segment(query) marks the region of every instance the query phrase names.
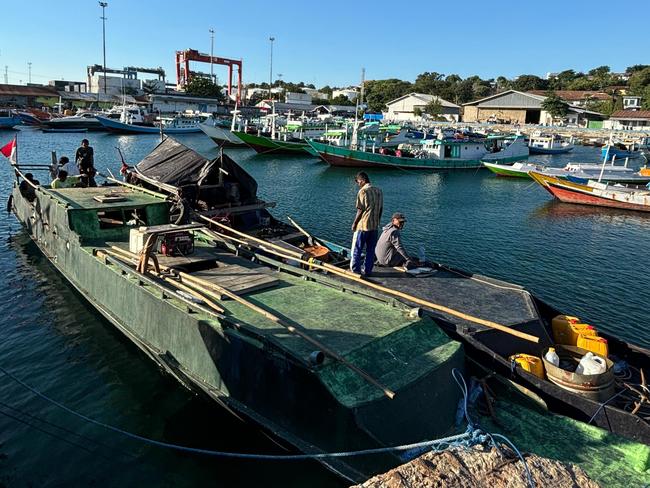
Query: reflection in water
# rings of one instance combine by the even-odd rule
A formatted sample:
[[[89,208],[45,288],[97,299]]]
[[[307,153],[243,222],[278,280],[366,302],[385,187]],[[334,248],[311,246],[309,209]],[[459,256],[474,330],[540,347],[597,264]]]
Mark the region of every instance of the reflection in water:
[[[650,228],[650,213],[639,212],[627,210],[586,205],[564,203],[556,200],[552,200],[532,211],[531,216],[537,218],[562,219],[590,219],[605,225],[627,225],[631,224],[642,227]]]

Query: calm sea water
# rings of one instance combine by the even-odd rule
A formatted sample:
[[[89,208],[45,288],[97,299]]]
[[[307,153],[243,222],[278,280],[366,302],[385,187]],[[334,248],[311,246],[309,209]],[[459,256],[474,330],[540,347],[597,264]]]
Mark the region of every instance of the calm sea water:
[[[386,215],[398,210],[409,216],[404,238],[413,251],[424,244],[428,258],[523,285],[564,312],[577,315],[604,330],[644,346],[650,346],[648,291],[650,215],[569,205],[552,201],[548,194],[531,182],[497,178],[485,171],[435,173],[391,170],[370,172],[371,180],[384,191]],[[160,373],[153,364],[97,314],[57,274],[31,242],[13,216],[2,213],[0,225],[0,364],[47,394],[92,417],[148,437],[197,447],[246,452],[280,452],[276,446],[253,428],[197,398]],[[149,486],[343,486],[316,463],[277,464],[213,459],[175,453],[126,440],[75,419],[30,394],[0,374],[0,483],[9,486]],[[344,243],[349,241],[355,194],[354,170],[331,168],[311,157],[260,157],[249,150],[232,150],[228,153],[258,180],[261,197],[278,203],[274,212],[280,219],[290,215],[317,236]],[[90,134],[98,171],[119,170],[119,146],[130,164],[137,162],[159,142],[158,136],[124,136]],[[45,134],[30,129],[18,132],[20,162],[49,163],[51,151],[72,157],[81,137],[77,134]],[[598,149],[578,147],[571,155],[535,158],[558,167],[569,161],[596,162],[600,154]],[[210,158],[218,154],[209,138],[199,134],[178,138]],[[9,166],[0,161],[0,194],[8,196],[13,178]],[[15,136],[14,132],[0,132],[0,146]]]

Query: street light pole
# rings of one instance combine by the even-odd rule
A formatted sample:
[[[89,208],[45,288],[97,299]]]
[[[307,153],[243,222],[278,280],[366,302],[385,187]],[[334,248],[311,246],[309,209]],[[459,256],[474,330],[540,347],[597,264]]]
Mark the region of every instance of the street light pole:
[[[210,73],[211,77],[211,81],[214,82],[213,65],[213,56],[214,36],[214,31],[212,28],[208,30],[211,36],[211,37],[210,64],[210,69],[211,69]]]
[[[105,19],[106,21],[105,13],[105,9],[109,3],[105,2],[99,1],[99,5],[101,6],[102,10],[102,15],[101,17],[102,21],[103,43],[103,71],[104,89],[104,93],[107,94],[106,77],[106,56],[105,33]]]
[[[273,43],[275,39],[274,37],[269,37],[270,45],[270,65],[269,86],[269,99],[272,100],[272,90],[271,92],[272,84],[273,62]]]

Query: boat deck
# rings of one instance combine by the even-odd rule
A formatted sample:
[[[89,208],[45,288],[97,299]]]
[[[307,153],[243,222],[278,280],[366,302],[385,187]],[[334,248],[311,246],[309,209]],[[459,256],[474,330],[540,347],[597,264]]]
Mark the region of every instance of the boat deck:
[[[159,264],[184,269],[190,274],[212,282],[238,294],[247,300],[288,321],[339,354],[345,355],[379,338],[416,324],[425,323],[437,329],[436,325],[428,319],[411,318],[405,309],[396,308],[387,304],[285,273],[275,271],[224,251],[202,246],[199,242],[194,253],[187,256],[170,257],[158,256]],[[240,323],[246,324],[306,361],[316,347],[278,324],[234,300],[225,299],[219,304],[226,310],[225,314]],[[123,242],[106,243],[128,250],[128,245]],[[451,341],[446,337],[440,336],[439,340],[441,344]]]
[[[530,294],[522,287],[479,275],[467,275],[451,269],[442,268],[425,277],[416,277],[402,271],[385,267],[375,267],[371,281],[431,302],[483,319],[495,322],[513,329],[539,336],[541,344],[551,340],[547,333],[538,310]],[[486,327],[446,313],[423,307],[442,316],[446,320],[469,331],[487,331]]]

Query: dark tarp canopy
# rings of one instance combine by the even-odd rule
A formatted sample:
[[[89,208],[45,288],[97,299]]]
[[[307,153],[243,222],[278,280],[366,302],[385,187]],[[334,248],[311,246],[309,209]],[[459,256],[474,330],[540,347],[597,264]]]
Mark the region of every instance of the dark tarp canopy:
[[[213,186],[219,184],[220,167],[226,172],[221,181],[228,196],[233,194],[232,187],[237,186],[238,198],[242,204],[253,203],[257,202],[257,181],[229,157],[225,154],[212,160],[208,159],[171,137],[167,137],[148,155],[136,165],[137,172],[160,183],[183,188]]]

